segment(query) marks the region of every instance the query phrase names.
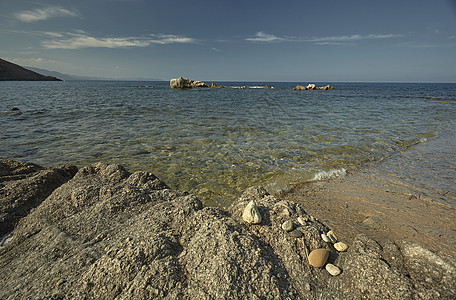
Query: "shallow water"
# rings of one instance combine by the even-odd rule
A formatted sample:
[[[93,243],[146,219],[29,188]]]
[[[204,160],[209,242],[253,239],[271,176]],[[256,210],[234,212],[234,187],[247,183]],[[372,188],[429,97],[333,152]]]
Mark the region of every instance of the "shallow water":
[[[0,156],[49,166],[70,163],[80,166],[99,161],[122,164],[130,171],[151,171],[173,188],[186,190],[199,196],[206,205],[226,206],[247,187],[261,183],[273,192],[286,190],[290,183],[311,180],[323,174],[341,175],[345,171],[406,152],[421,142],[431,145],[435,137],[454,139],[456,108],[456,84],[401,84],[331,83],[336,89],[327,91],[292,91],[296,83],[269,83],[275,89],[252,89],[218,88],[183,90],[171,90],[167,82],[0,82]],[[439,181],[454,181],[453,173],[443,170],[428,184],[440,190]],[[431,163],[431,167],[445,168],[446,155]],[[265,83],[221,83],[226,86],[253,86]],[[418,171],[415,181],[424,181],[422,177]],[[20,112],[10,110],[14,107],[20,108]],[[430,147],[431,154],[437,152]],[[450,148],[450,156],[455,154]]]

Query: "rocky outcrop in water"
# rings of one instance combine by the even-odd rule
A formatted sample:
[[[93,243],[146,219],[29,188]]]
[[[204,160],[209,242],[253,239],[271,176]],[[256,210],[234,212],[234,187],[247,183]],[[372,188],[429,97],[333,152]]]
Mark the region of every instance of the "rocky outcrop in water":
[[[179,78],[170,80],[170,87],[174,89],[189,89],[194,88],[209,87],[204,82],[191,80],[186,78],[181,77]]]
[[[335,89],[333,88],[335,87],[328,85],[322,87],[318,87],[314,84],[309,84],[306,86],[297,85],[293,90],[324,90]]]
[[[454,261],[443,258],[417,245],[406,242],[386,242],[381,244],[364,235],[359,235],[344,253],[336,251],[332,243],[336,241],[324,242],[321,235],[331,229],[308,214],[298,204],[281,200],[269,194],[262,187],[254,187],[245,191],[227,211],[205,207],[194,195],[172,190],[149,172],[128,173],[122,166],[98,163],[80,169],[71,180],[57,188],[37,207],[19,221],[12,235],[0,249],[0,299],[35,298],[147,299],[151,298],[168,299],[406,299],[452,298],[456,296],[454,281],[456,270]],[[326,249],[328,268],[311,267],[308,263],[308,254],[314,249]],[[245,209],[252,201],[255,205],[252,215],[262,215],[251,223],[243,219]],[[281,225],[286,222],[291,223],[291,230],[284,230]]]

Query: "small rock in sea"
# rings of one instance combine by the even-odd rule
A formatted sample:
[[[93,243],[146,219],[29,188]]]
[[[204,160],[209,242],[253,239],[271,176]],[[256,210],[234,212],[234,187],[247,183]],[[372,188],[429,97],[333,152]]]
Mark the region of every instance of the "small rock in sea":
[[[341,252],[343,252],[347,251],[348,247],[348,245],[342,242],[338,242],[334,244],[334,247],[337,251]]]
[[[309,263],[312,266],[318,268],[320,268],[324,266],[329,256],[329,252],[328,250],[323,248],[319,248],[312,251],[310,253],[308,257]]]
[[[287,231],[291,231],[293,228],[293,224],[291,220],[288,220],[284,222],[281,227],[282,227],[283,230],[289,232]]]
[[[332,243],[336,243],[337,242],[337,238],[333,231],[331,230],[326,233],[327,237],[331,240]]]
[[[292,231],[291,230],[290,235],[294,238],[298,238],[302,237],[303,233],[300,230],[296,229]]]
[[[328,263],[325,268],[332,276],[336,276],[340,274],[341,272],[340,268],[330,263]]]
[[[300,217],[298,217],[297,220],[301,225],[306,225],[306,223],[308,220],[308,218]]]
[[[321,237],[323,240],[324,241],[327,243],[330,243],[331,241],[329,237],[324,233],[323,234],[322,232]]]
[[[252,224],[258,224],[262,221],[261,215],[257,206],[254,200],[253,200],[248,203],[243,212],[243,213],[242,217],[245,222]]]

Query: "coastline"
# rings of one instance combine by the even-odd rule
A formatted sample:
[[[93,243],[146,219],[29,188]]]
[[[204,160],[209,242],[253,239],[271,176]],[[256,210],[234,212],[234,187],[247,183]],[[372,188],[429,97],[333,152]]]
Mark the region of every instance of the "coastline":
[[[357,234],[366,234],[379,241],[395,241],[404,240],[416,243],[433,251],[456,259],[456,207],[416,194],[406,186],[401,185],[367,172],[355,171],[341,178],[337,178],[324,181],[297,184],[286,193],[280,195],[281,199],[299,203],[310,214],[315,216],[333,228],[338,228],[338,234],[345,240],[352,242]]]

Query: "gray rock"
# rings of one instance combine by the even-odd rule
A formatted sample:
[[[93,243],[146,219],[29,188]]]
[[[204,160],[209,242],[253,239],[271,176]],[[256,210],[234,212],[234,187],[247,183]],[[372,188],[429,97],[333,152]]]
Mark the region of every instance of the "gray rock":
[[[77,166],[64,165],[57,168],[44,168],[34,164],[21,162],[5,159],[0,159],[0,236],[4,235],[13,230],[14,226],[20,219],[28,214],[30,210],[36,207],[58,187],[72,178],[77,171]]]
[[[300,230],[296,229],[290,232],[290,236],[292,236],[294,238],[299,238],[303,236],[303,234]]]
[[[174,191],[150,173],[142,172],[131,174],[119,165],[108,165],[99,163],[82,168],[73,178],[56,189],[24,218],[20,219],[9,242],[0,247],[0,299],[74,299],[151,299],[243,299],[248,298],[271,299],[400,299],[433,298],[453,299],[456,294],[454,282],[456,270],[454,261],[439,256],[417,245],[404,242],[381,244],[364,235],[357,236],[347,251],[339,254],[331,253],[329,261],[344,271],[335,278],[318,269],[309,269],[305,253],[318,248],[330,250],[330,246],[322,241],[319,232],[327,232],[327,227],[315,219],[310,224],[300,227],[304,238],[293,239],[280,227],[283,222],[282,209],[275,205],[281,201],[260,187],[248,188],[226,211],[216,208],[205,208],[196,197],[185,192]],[[253,199],[256,203],[263,219],[259,226],[247,226],[241,220],[245,206]],[[292,217],[296,220],[298,203],[288,203]]]

